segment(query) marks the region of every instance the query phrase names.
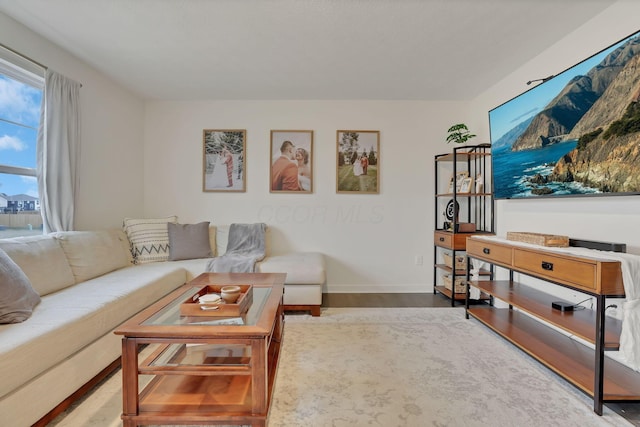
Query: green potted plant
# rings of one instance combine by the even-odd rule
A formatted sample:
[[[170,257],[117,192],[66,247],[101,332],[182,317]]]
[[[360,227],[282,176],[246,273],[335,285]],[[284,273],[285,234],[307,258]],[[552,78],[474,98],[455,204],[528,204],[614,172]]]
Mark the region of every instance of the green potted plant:
[[[467,127],[464,123],[460,123],[452,126],[448,129],[447,143],[454,142],[460,144],[467,142],[470,139],[476,137],[476,134],[471,134]]]

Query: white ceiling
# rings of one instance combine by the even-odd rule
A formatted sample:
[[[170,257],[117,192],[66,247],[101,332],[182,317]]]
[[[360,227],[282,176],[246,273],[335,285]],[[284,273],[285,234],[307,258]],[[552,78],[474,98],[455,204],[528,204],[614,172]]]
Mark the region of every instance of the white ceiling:
[[[98,69],[145,99],[373,99],[396,100],[470,100],[616,1],[613,0],[0,0],[0,10]],[[558,72],[573,64],[559,64]]]

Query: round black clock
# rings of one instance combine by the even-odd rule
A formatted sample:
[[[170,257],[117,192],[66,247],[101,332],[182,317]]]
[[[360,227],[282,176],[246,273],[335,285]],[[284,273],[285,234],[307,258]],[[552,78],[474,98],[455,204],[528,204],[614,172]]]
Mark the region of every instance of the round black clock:
[[[459,210],[459,205],[456,201],[454,205],[454,199],[452,199],[447,203],[445,211],[445,216],[449,221],[453,221],[454,218]]]

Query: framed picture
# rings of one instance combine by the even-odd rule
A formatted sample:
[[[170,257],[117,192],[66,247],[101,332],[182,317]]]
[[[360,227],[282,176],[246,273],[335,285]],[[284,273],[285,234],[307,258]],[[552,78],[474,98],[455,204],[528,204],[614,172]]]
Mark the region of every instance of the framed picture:
[[[271,130],[270,190],[273,193],[287,192],[304,193],[311,193],[313,189],[313,130]]]
[[[460,192],[464,179],[466,179],[469,175],[468,171],[460,171],[456,173],[455,182],[455,186],[456,192]],[[454,191],[454,177],[452,173],[451,179],[450,177],[447,193],[453,193]]]
[[[235,129],[225,130],[203,129],[203,192],[246,192],[245,174],[246,162],[246,130],[239,130]]]
[[[366,194],[379,194],[380,161],[380,131],[337,130],[337,175],[336,179],[337,193]]]
[[[462,180],[462,182],[460,188],[458,191],[460,193],[469,193],[471,192],[471,188],[473,184],[473,178],[471,177],[467,177]]]
[[[476,177],[475,182],[475,193],[483,193],[484,191],[484,185],[483,178],[482,174],[478,174]]]

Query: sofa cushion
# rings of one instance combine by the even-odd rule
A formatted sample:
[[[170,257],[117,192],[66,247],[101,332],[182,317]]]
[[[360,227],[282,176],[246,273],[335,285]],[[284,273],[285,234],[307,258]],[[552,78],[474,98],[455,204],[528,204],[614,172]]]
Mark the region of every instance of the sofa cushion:
[[[27,319],[31,316],[33,309],[40,301],[40,296],[35,292],[28,278],[15,262],[0,248],[0,323],[18,323]]]
[[[19,237],[0,240],[0,246],[28,277],[34,289],[41,297],[72,285],[76,282],[74,276],[65,254],[57,239],[50,235],[40,235],[38,236]]]
[[[118,269],[131,265],[130,261],[121,238],[127,238],[114,230],[108,231],[74,231],[54,233],[54,237],[59,240],[74,275],[76,283],[80,283]]]
[[[272,256],[257,264],[256,271],[263,273],[275,273],[282,272],[287,273],[285,284],[297,284],[301,285],[308,284],[324,284],[326,279],[326,269],[324,255],[316,252],[300,252],[284,255]]]
[[[168,223],[169,251],[169,260],[173,261],[202,258],[208,258],[213,256],[210,244],[209,235],[209,221],[193,224],[186,224]]]
[[[0,325],[0,397],[66,359],[76,352],[108,333],[132,316],[184,283],[186,276],[184,269],[172,263],[152,263],[124,268],[70,287],[42,298],[41,303],[27,322],[10,325]]]
[[[136,264],[140,264],[152,262],[168,261],[169,257],[169,241],[167,223],[177,223],[177,216],[170,216],[165,218],[149,219],[137,219],[125,218],[123,227],[131,244],[131,250]]]

